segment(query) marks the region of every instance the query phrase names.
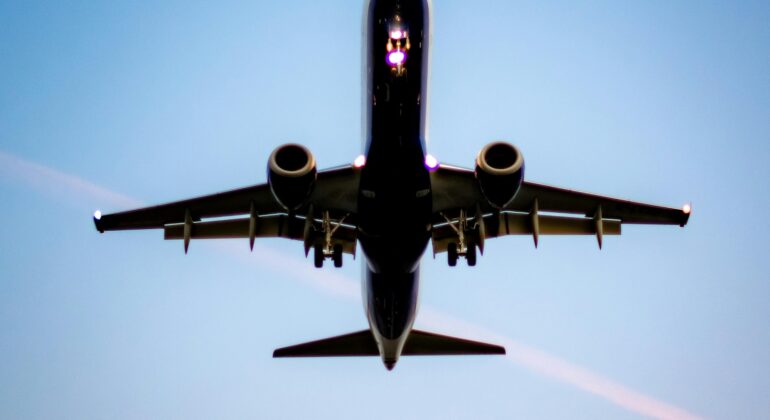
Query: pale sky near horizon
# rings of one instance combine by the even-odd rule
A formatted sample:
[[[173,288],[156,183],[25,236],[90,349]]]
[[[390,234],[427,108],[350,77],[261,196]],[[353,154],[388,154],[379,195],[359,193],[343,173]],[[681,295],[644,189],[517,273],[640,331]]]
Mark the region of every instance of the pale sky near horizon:
[[[465,418],[590,419],[683,418],[770,419],[770,263],[767,259],[770,157],[770,3],[645,2],[635,5],[600,2],[578,5],[567,2],[434,1],[429,150],[443,162],[470,167],[477,151],[490,140],[507,139],[523,150],[528,180],[665,205],[693,204],[693,215],[687,228],[628,226],[598,252],[594,237],[545,237],[536,251],[529,236],[491,240],[477,267],[447,268],[445,258],[425,257],[418,327],[449,334],[497,340],[509,347],[510,357],[403,358],[390,374],[376,358],[272,360],[274,348],[366,328],[357,286],[361,260],[316,272],[298,244],[274,239],[261,242],[250,255],[247,241],[192,242],[189,255],[157,231],[97,234],[89,217],[94,210],[116,211],[264,182],[267,155],[279,144],[294,140],[310,147],[322,168],[350,162],[360,151],[361,7],[360,1],[207,2],[0,2],[0,217],[0,418],[389,418]]]

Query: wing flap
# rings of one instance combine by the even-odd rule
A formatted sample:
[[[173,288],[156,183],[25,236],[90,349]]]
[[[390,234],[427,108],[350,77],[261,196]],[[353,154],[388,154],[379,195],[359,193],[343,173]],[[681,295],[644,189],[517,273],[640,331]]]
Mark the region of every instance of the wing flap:
[[[250,219],[246,218],[237,219],[197,222],[192,224],[190,239],[226,239],[249,238]],[[255,233],[255,238],[284,238],[294,240],[304,240],[304,219],[292,218],[286,215],[274,215],[257,218]],[[342,224],[334,233],[333,242],[343,244],[343,252],[355,255],[356,239],[356,229]],[[184,224],[171,224],[164,227],[164,240],[184,240]]]
[[[240,219],[200,222],[193,223],[191,234],[191,239],[214,239],[249,238],[249,218]],[[257,219],[256,237],[276,237],[301,240],[304,221],[284,215],[278,215],[274,217],[261,217]],[[184,224],[173,224],[164,226],[164,239],[169,240],[184,239]]]
[[[561,216],[538,215],[539,235],[596,235],[596,220],[592,218],[566,217]],[[485,222],[487,226],[487,237],[514,235],[533,235],[531,215],[503,212],[497,218],[493,216],[485,217]],[[617,220],[602,219],[603,235],[621,235],[621,222]]]
[[[533,235],[532,216],[528,214],[504,212],[484,216],[485,238],[491,238],[512,235]],[[539,235],[596,235],[596,219],[588,218],[564,216],[538,215]],[[457,235],[452,227],[447,224],[434,227],[432,237],[434,254],[446,252],[449,244],[457,241]],[[602,219],[603,235],[621,235],[621,224],[620,220]]]

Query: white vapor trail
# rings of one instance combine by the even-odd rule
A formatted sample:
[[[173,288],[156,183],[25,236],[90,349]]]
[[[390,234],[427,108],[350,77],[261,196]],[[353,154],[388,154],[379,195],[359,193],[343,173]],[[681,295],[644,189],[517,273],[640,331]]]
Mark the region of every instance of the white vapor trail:
[[[86,198],[116,206],[129,208],[141,205],[140,201],[111,191],[79,177],[33,162],[23,159],[11,154],[0,151],[0,178],[19,183],[57,198],[64,194]]]
[[[636,391],[594,372],[532,347],[517,342],[512,339],[481,327],[424,307],[420,315],[421,323],[436,328],[451,329],[451,331],[497,343],[505,347],[507,360],[537,372],[601,397],[628,410],[651,418],[671,420],[696,420],[701,418],[685,410]]]
[[[454,334],[492,341],[503,345],[507,351],[506,360],[541,374],[591,393],[632,412],[648,417],[665,420],[696,420],[701,418],[685,410],[627,387],[599,374],[532,347],[525,345],[505,336],[429,308],[422,305],[419,317],[419,324],[440,330],[450,331]],[[118,208],[129,208],[142,205],[140,201],[111,191],[81,178],[0,151],[0,178],[16,182],[57,198],[62,194],[100,202]],[[358,282],[333,272],[312,268],[306,261],[257,245],[258,251],[251,255],[246,250],[246,245],[240,246],[232,242],[218,242],[216,247],[240,257],[242,261],[285,274],[333,296],[350,300],[360,299],[360,290]]]

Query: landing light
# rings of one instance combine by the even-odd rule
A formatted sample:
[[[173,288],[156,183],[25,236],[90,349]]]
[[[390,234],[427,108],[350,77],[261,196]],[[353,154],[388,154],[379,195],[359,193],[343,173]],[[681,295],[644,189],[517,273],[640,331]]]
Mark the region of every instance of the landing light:
[[[400,30],[394,30],[390,32],[390,38],[395,39],[399,39],[403,38],[404,33]]]
[[[394,50],[387,54],[387,62],[392,66],[398,66],[403,64],[406,58],[406,54],[402,51],[398,50]]]
[[[358,155],[360,156],[356,157],[353,163],[353,166],[356,168],[362,168],[366,163],[366,159],[365,155]]]
[[[691,205],[689,204],[685,204],[682,209],[683,213],[688,214],[690,214],[691,210]]]
[[[100,210],[96,210],[94,213],[94,217],[96,220],[100,220],[102,216],[102,214]]]
[[[438,168],[439,164],[438,160],[433,156],[429,154],[428,153],[425,157],[425,167],[429,170],[434,170]]]

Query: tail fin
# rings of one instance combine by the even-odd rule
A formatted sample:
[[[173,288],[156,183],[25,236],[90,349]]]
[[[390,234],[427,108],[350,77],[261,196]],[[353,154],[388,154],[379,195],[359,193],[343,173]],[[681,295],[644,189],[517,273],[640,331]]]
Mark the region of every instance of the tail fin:
[[[357,332],[277,349],[273,354],[274,358],[293,357],[330,357],[353,356],[380,356],[379,351],[370,329]],[[447,336],[412,329],[403,348],[402,355],[464,355],[505,354],[505,349],[501,346]]]

